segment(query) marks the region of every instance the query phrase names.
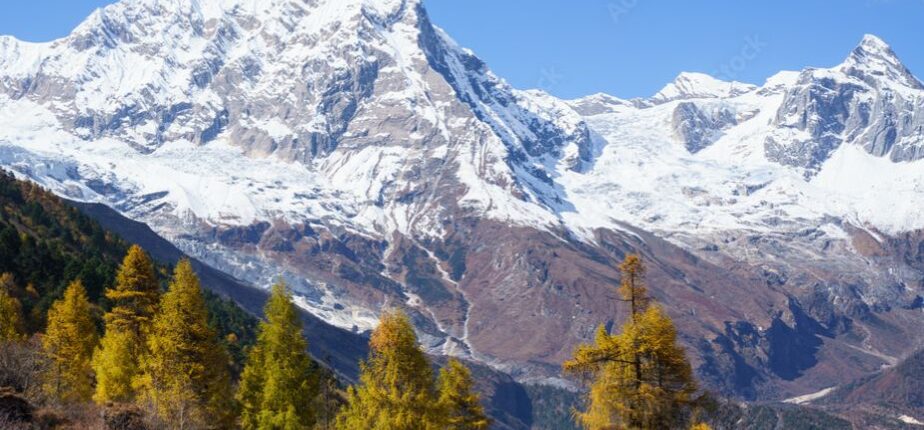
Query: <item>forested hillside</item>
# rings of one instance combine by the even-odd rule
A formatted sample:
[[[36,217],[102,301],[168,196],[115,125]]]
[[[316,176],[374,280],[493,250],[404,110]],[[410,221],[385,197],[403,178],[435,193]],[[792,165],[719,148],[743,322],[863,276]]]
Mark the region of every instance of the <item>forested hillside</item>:
[[[34,333],[43,329],[47,313],[52,303],[60,298],[70,282],[78,278],[82,281],[90,301],[103,309],[109,305],[102,292],[112,287],[118,266],[130,246],[126,241],[102,228],[99,224],[53,194],[32,183],[18,180],[6,172],[0,172],[0,265],[1,283],[21,302],[26,332]],[[254,341],[257,320],[228,299],[205,291],[212,324],[222,336],[238,364],[243,358],[242,349]],[[158,274],[162,284],[166,281],[169,267],[159,263]]]

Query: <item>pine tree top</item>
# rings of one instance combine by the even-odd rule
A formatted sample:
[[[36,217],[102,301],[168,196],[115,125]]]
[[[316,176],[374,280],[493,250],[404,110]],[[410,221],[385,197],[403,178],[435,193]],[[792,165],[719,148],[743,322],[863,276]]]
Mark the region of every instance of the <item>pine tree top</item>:
[[[152,260],[148,254],[138,245],[132,245],[125,256],[117,274],[116,280],[116,284],[113,290],[107,291],[107,297],[113,300],[119,300],[122,296],[129,297],[135,297],[138,293],[145,294],[158,294],[160,291],[155,268]]]
[[[391,311],[382,315],[379,324],[372,334],[370,341],[370,346],[373,353],[381,355],[388,354],[395,351],[402,351],[419,350],[416,335],[413,326],[406,314],[400,311]]]
[[[214,334],[208,324],[208,319],[204,296],[203,296],[199,279],[195,273],[189,260],[183,259],[177,264],[168,290],[161,299],[160,312],[155,319],[156,328],[161,334],[176,330],[193,330],[197,338],[212,338]]]
[[[341,430],[428,430],[445,429],[445,422],[434,385],[433,373],[428,359],[418,345],[413,327],[405,314],[399,311],[390,311],[381,316],[379,325],[373,333],[370,342],[370,355],[368,361],[362,364],[359,385],[349,388],[347,395],[347,405],[337,417],[337,428]]]
[[[287,326],[298,326],[297,334],[301,335],[301,321],[299,317],[298,311],[293,302],[290,294],[285,283],[281,281],[273,285],[270,296],[264,308],[264,313],[266,320],[266,324],[270,326],[278,325]]]
[[[650,299],[644,280],[646,269],[639,255],[635,254],[629,254],[619,266],[621,273],[621,278],[619,290],[622,300],[630,305],[630,311],[633,318],[642,313],[650,303]]]
[[[91,306],[86,291],[81,280],[76,280],[71,282],[65,291],[64,296],[53,304],[49,312],[48,317],[49,322],[56,321],[71,323],[75,321],[88,321],[92,322]]]
[[[585,400],[588,408],[575,416],[585,428],[678,428],[691,417],[692,397],[698,388],[683,349],[677,342],[677,331],[669,316],[656,304],[651,304],[642,280],[645,270],[638,255],[629,255],[620,267],[623,273],[621,291],[625,301],[631,305],[631,315],[622,325],[618,332],[611,334],[602,325],[598,328],[594,343],[580,345],[574,350],[573,358],[563,364],[564,372],[583,376],[592,381]]]
[[[439,403],[445,415],[447,428],[451,430],[480,430],[487,429],[491,422],[487,417],[480,402],[480,397],[474,390],[474,381],[468,368],[457,359],[452,358],[440,372],[438,383],[439,395]]]
[[[142,334],[150,323],[157,309],[160,293],[160,288],[153,262],[140,246],[135,245],[130,248],[117,272],[115,287],[106,291],[104,295],[114,303],[114,307],[106,316],[107,330],[115,329],[131,331],[138,335]]]

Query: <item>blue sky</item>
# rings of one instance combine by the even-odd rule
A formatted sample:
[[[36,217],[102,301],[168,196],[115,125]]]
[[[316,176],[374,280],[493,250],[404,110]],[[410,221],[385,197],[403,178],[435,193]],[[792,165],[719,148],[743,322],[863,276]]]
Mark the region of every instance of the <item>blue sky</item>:
[[[920,77],[924,77],[924,0],[787,0],[765,1],[719,0],[706,1],[655,0],[424,0],[434,22],[485,60],[495,72],[519,88],[542,88],[561,97],[575,97],[602,91],[625,98],[651,95],[681,71],[696,71],[758,84],[778,70],[794,70],[809,66],[829,66],[839,63],[866,33],[878,34],[892,46],[908,67]],[[5,2],[0,19],[0,34],[11,34],[25,40],[44,41],[64,36],[95,8],[111,2],[104,0],[20,0]]]

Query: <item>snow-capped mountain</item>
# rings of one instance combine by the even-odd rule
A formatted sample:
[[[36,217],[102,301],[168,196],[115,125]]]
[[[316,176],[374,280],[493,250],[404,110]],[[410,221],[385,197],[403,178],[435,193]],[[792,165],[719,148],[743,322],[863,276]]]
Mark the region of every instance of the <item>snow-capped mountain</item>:
[[[556,377],[560,361],[601,322],[616,320],[621,311],[610,290],[616,276],[612,265],[627,252],[642,252],[651,263],[651,288],[680,323],[701,373],[715,385],[746,396],[783,396],[871,370],[924,342],[907,324],[924,320],[918,306],[924,259],[914,254],[924,222],[921,160],[923,87],[882,40],[868,35],[843,63],[831,68],[779,73],[760,87],[686,72],[649,99],[624,100],[603,94],[565,102],[543,92],[515,90],[430,21],[420,0],[125,0],[97,11],[66,38],[41,45],[0,37],[0,164],[70,199],[103,203],[150,226],[189,254],[262,288],[282,273],[296,288],[300,305],[336,326],[368,330],[384,306],[407,306],[431,351],[476,358],[525,379]]]
[[[71,199],[102,202],[150,225],[189,252],[253,283],[264,285],[283,272],[300,288],[306,307],[338,325],[366,330],[375,323],[375,315],[389,299],[416,303],[416,295],[403,286],[403,274],[390,273],[386,263],[403,237],[412,245],[447,237],[447,219],[468,214],[540,222],[545,229],[558,228],[559,221],[550,208],[564,203],[551,177],[560,169],[581,170],[591,157],[593,143],[584,121],[567,104],[542,93],[517,91],[492,74],[479,59],[432,26],[418,1],[257,1],[129,0],[99,10],[66,38],[46,44],[29,44],[5,37],[1,45],[3,102],[3,164]],[[288,259],[301,253],[328,252],[330,247],[345,254],[348,262],[327,262],[314,269]],[[356,293],[346,292],[339,271],[358,274]],[[457,327],[437,330],[441,344],[448,333],[463,338],[463,322],[453,321]]]
[[[652,103],[663,103],[676,100],[700,98],[725,98],[737,96],[754,90],[757,86],[736,82],[725,82],[708,75],[700,73],[683,72],[656,94],[648,100]]]
[[[780,72],[760,87],[718,83],[713,79],[677,79],[701,84],[689,86],[671,101],[664,103],[663,91],[653,98],[659,104],[618,104],[603,108],[593,97],[570,102],[607,143],[588,175],[566,175],[563,181],[570,197],[586,194],[588,200],[604,201],[612,207],[598,207],[597,212],[620,215],[622,221],[647,229],[680,233],[746,229],[777,231],[780,227],[769,219],[795,220],[801,218],[813,223],[829,217],[859,226],[869,226],[892,234],[924,228],[924,218],[916,209],[922,201],[920,167],[915,162],[924,143],[924,97],[920,84],[900,62],[886,44],[874,36],[867,36],[843,64],[827,69],[807,69],[801,72]],[[628,188],[610,187],[604,199],[598,199],[605,184],[631,184]],[[720,88],[742,90],[717,94]],[[839,228],[828,226],[833,234]],[[621,172],[627,177],[613,178]],[[883,206],[897,209],[882,211]]]

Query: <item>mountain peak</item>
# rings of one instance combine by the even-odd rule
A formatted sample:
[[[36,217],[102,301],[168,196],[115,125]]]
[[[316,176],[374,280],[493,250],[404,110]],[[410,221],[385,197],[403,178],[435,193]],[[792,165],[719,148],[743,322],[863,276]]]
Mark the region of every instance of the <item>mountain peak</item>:
[[[603,93],[597,93],[588,96],[568,101],[566,102],[581,115],[588,116],[610,113],[621,107],[633,107],[632,102]]]
[[[887,43],[877,36],[872,34],[865,34],[858,46],[863,48],[868,51],[891,51],[891,47]]]
[[[310,15],[313,23],[324,22],[342,21],[358,14],[363,14],[388,21],[420,6],[421,0],[320,0],[299,2],[287,0],[122,0],[96,10],[77,28],[79,33],[81,29],[92,31],[112,20],[155,19],[162,16],[179,19],[190,18],[201,18],[205,20],[230,16],[246,15],[263,19],[277,19],[286,20],[291,24],[294,19]]]
[[[753,90],[757,86],[734,81],[723,81],[707,74],[692,72],[683,72],[650,99],[656,103],[662,103],[680,99],[732,97]]]
[[[884,79],[886,84],[890,82],[914,89],[924,89],[924,85],[907,69],[889,45],[879,37],[871,34],[866,34],[856,48],[854,48],[846,60],[839,68],[847,74],[870,83],[881,83]]]

